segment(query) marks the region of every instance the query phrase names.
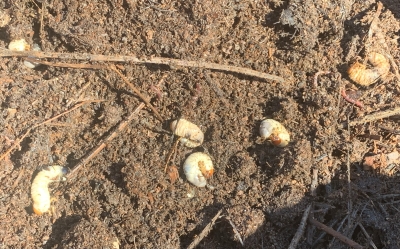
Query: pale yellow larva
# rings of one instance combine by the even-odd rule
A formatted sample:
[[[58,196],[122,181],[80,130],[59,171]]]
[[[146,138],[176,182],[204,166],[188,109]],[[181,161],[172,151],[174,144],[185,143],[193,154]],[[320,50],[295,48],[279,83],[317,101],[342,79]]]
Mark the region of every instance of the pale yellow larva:
[[[350,78],[355,82],[361,85],[365,86],[369,86],[377,81],[382,78],[384,79],[388,74],[390,70],[390,64],[387,58],[383,55],[375,52],[371,52],[368,56],[368,61],[373,67],[368,69],[367,66],[358,62],[353,63],[348,70],[348,74]]]
[[[181,137],[181,143],[186,146],[191,148],[199,146],[203,143],[204,138],[204,134],[203,133],[198,126],[192,123],[191,122],[181,118],[172,122],[170,127],[173,133],[178,136]]]
[[[36,214],[41,215],[49,211],[51,202],[49,189],[48,187],[51,182],[60,181],[64,180],[63,176],[67,173],[67,169],[65,167],[54,165],[56,166],[49,166],[45,168],[37,174],[32,183],[31,190],[31,195],[33,202],[33,210]]]
[[[283,147],[287,146],[290,141],[290,135],[286,129],[282,124],[275,120],[271,119],[267,119],[263,120],[260,126],[260,135],[263,140],[268,140],[274,145],[279,147]]]
[[[21,39],[17,40],[14,40],[10,42],[8,48],[13,51],[28,51],[30,50],[30,46],[26,41],[25,39]]]

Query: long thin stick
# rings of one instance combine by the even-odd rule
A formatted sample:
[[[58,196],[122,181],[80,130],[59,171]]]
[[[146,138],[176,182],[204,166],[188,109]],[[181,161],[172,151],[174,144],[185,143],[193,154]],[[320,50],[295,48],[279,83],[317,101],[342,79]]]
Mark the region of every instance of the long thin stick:
[[[170,150],[169,155],[168,153],[166,163],[165,165],[164,172],[166,172],[168,165],[170,161],[171,157],[175,151],[180,140],[180,139],[181,138],[177,139]]]
[[[23,140],[33,129],[38,127],[39,126],[46,124],[66,114],[74,110],[87,103],[96,102],[98,102],[98,100],[94,101],[88,100],[89,101],[84,101],[76,105],[68,110],[61,113],[51,118],[40,123],[34,125],[26,130],[26,132],[20,137],[16,139],[11,147],[4,153],[0,156],[0,161],[4,159],[15,147],[19,146],[19,145]]]
[[[314,168],[312,170],[312,179],[310,187],[310,193],[312,197],[316,197],[317,196],[317,192],[316,192],[318,185],[318,169]],[[293,243],[296,237],[297,242],[296,244],[291,245],[293,249],[297,248],[297,244],[299,242],[301,235],[305,232],[300,230],[301,229],[305,230],[305,226],[301,228],[300,229],[300,225],[293,239],[292,240]],[[315,231],[315,227],[313,226],[309,226],[307,232],[307,242],[308,244],[312,244],[312,239],[314,235]],[[307,210],[306,210],[303,216],[304,222],[306,222],[308,217],[314,218],[314,214],[311,212],[314,208],[314,203],[310,203],[311,209],[308,214],[307,217],[305,216]],[[300,236],[297,239],[296,236]],[[317,159],[316,162],[318,162]]]
[[[238,239],[242,246],[244,246],[244,243],[239,232],[234,224],[231,220],[229,216],[225,216],[225,217],[228,221],[233,229],[234,233],[235,233],[235,237]]]
[[[120,123],[116,130],[115,130],[107,137],[95,148],[76,165],[69,173],[66,177],[69,178],[76,173],[79,169],[93,158],[106,147],[109,142],[116,137],[119,133],[125,129],[125,128],[129,123],[131,121],[134,119],[139,111],[144,108],[145,104],[141,103],[128,117],[128,118]]]
[[[117,73],[130,88],[140,97],[155,114],[158,119],[163,122],[163,120],[161,116],[155,107],[151,105],[151,104],[148,100],[133,84],[129,82],[127,78],[112,64],[108,66],[100,65],[85,64],[81,63],[80,64],[68,63],[58,63],[43,61],[38,60],[30,58],[25,59],[25,61],[28,61],[34,63],[39,63],[45,65],[59,67],[73,68],[82,69],[108,69],[112,70]]]
[[[40,60],[39,60],[32,58],[26,58],[23,60],[33,63],[37,63],[49,66],[58,67],[72,68],[83,69],[107,69],[107,66],[103,65],[88,64],[80,63],[79,64],[73,63],[63,63],[51,62]]]
[[[350,214],[347,214],[342,220],[339,224],[339,226],[337,228],[337,233],[338,231],[339,233],[342,228],[346,220],[349,218]],[[329,248],[327,249],[331,248],[335,241],[335,239],[334,237],[330,243],[329,243],[327,248]]]
[[[203,230],[192,242],[188,247],[187,249],[193,249],[200,243],[203,238],[207,236],[210,231],[211,231],[214,224],[221,214],[223,210],[224,209],[220,209],[216,215],[213,218],[210,222]]]
[[[372,249],[377,249],[377,247],[372,240],[372,239],[367,232],[364,227],[361,223],[358,223],[358,225],[361,229],[368,240],[370,245],[374,248]]]
[[[347,155],[347,160],[346,164],[347,168],[347,176],[348,194],[348,213],[351,213],[353,204],[352,203],[352,193],[351,182],[351,178],[350,159],[350,150],[349,145],[348,143],[346,147]],[[350,125],[347,128],[347,136],[350,137],[351,137]],[[351,226],[352,221],[352,217],[350,215],[348,221],[349,226]]]
[[[368,41],[370,42],[372,39],[372,35],[373,37],[374,30],[378,29],[377,26],[378,25],[377,22],[379,21],[379,17],[381,13],[383,6],[384,5],[380,2],[377,3],[377,8],[373,18],[372,19],[368,33]]]
[[[115,66],[115,65],[112,64],[108,67],[112,70],[116,72],[131,89],[139,96],[154,113],[158,119],[162,122],[163,122],[163,119],[155,107],[151,105],[151,104],[145,96],[131,83],[128,80]]]
[[[326,232],[322,231],[322,233],[315,239],[316,240],[311,243],[311,248],[315,248],[313,247],[318,244],[320,240],[324,238],[326,236]],[[333,227],[338,221],[337,219],[330,221],[328,224],[329,227]]]
[[[349,123],[347,124],[343,123],[339,125],[339,128],[343,128],[347,126],[347,125],[351,127],[357,125],[369,122],[372,122],[380,119],[387,118],[391,116],[398,115],[400,114],[400,107],[396,107],[396,108],[388,110],[382,111],[368,115],[364,116],[363,118],[347,122]]]
[[[384,36],[382,32],[378,26],[379,17],[381,14],[383,6],[382,2],[378,2],[377,4],[377,8],[373,18],[372,19],[368,33],[368,39],[367,39],[365,47],[369,47],[373,41],[373,35],[375,32],[375,38],[378,42],[380,48],[382,45],[386,52],[383,54],[388,58],[393,70],[394,70],[397,80],[400,80],[400,76],[397,64],[390,52],[389,53],[390,50],[387,44]]]
[[[44,31],[43,33],[44,27],[43,21],[44,19],[44,13],[46,9],[46,1],[45,1],[43,2],[42,3],[42,7],[40,15],[40,37],[43,41],[44,39]]]
[[[321,223],[314,219],[310,218],[309,217],[309,222],[317,227],[322,230],[338,239],[344,243],[356,249],[364,249],[361,245],[352,240],[348,238],[342,234],[327,226]]]
[[[299,241],[304,232],[305,226],[307,224],[307,220],[311,210],[312,204],[309,204],[305,211],[304,211],[302,219],[294,237],[293,238],[288,248],[289,249],[296,249]]]
[[[26,57],[47,58],[75,60],[94,61],[119,62],[131,62],[139,64],[159,64],[172,66],[176,66],[197,68],[210,69],[231,72],[255,77],[267,80],[277,81],[284,84],[285,80],[281,77],[261,72],[246,68],[207,62],[197,61],[190,61],[178,59],[166,58],[159,57],[139,58],[134,56],[124,55],[101,55],[81,53],[62,53],[52,52],[30,51],[11,51],[4,48],[0,48],[0,57]]]

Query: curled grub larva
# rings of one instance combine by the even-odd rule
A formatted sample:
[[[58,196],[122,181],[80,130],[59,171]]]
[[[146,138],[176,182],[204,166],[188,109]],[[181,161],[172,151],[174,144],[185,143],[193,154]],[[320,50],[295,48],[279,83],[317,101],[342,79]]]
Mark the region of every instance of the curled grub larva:
[[[14,40],[10,42],[8,48],[13,51],[26,51],[30,50],[30,46],[26,41],[25,39],[21,39],[17,40]]]
[[[290,136],[288,132],[284,126],[282,124],[275,120],[271,119],[265,119],[267,120],[263,120],[260,126],[260,134],[261,138],[265,140],[269,140],[272,144],[279,147],[283,147],[287,146],[290,141]]]
[[[186,175],[188,181],[198,187],[205,187],[207,183],[207,179],[211,177],[214,173],[214,169],[212,161],[209,155],[201,152],[197,152],[190,155],[185,161],[183,166],[185,175]]]
[[[196,147],[202,144],[204,139],[204,135],[203,133],[198,126],[184,119],[180,119],[173,121],[170,126],[171,129],[174,134],[180,137],[181,137],[181,143],[190,148]]]
[[[67,169],[61,166],[48,166],[38,173],[34,179],[32,183],[31,190],[31,195],[33,202],[33,210],[36,214],[41,215],[49,210],[51,201],[48,186],[51,182],[59,181],[63,180],[63,176],[67,173]]]
[[[348,70],[348,74],[351,80],[359,84],[364,86],[368,86],[374,83],[381,78],[385,78],[389,72],[390,68],[390,64],[387,58],[383,55],[375,52],[371,52],[368,57],[368,61],[373,67],[368,69],[367,66],[358,62],[353,63]]]

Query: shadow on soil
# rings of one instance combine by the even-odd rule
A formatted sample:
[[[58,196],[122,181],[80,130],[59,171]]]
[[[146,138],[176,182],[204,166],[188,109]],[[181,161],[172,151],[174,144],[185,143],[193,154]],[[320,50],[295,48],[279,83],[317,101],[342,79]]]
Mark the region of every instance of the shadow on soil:
[[[269,211],[262,210],[265,216],[265,222],[253,233],[247,237],[241,237],[244,242],[244,247],[240,244],[234,230],[227,219],[225,210],[217,220],[209,234],[194,248],[255,248],[288,248],[288,247],[300,224],[304,211],[308,205],[313,204],[312,211],[309,216],[343,234],[348,238],[367,248],[372,248],[370,242],[371,240],[377,248],[388,249],[400,249],[400,242],[397,237],[400,230],[400,215],[394,204],[399,201],[392,200],[400,194],[381,194],[386,188],[399,188],[399,177],[389,177],[378,175],[359,177],[362,173],[357,165],[352,165],[351,180],[351,198],[348,198],[347,179],[340,179],[337,175],[329,184],[317,186],[317,196],[312,197],[308,194],[295,205]],[[317,248],[327,248],[344,249],[350,247],[308,223],[296,248],[304,249]],[[186,248],[208,223],[203,224],[199,224],[191,233],[181,237],[181,248]],[[220,210],[213,206],[209,206],[198,213],[209,213],[208,222]],[[338,196],[342,197],[338,203]],[[351,211],[347,212],[351,204]],[[242,224],[234,224],[237,226]]]
[[[62,238],[66,231],[74,227],[82,218],[82,217],[77,215],[73,215],[71,216],[67,216],[59,219],[54,223],[52,227],[52,231],[53,231],[49,239],[43,248],[46,249],[54,248],[54,246],[58,245],[62,239]]]

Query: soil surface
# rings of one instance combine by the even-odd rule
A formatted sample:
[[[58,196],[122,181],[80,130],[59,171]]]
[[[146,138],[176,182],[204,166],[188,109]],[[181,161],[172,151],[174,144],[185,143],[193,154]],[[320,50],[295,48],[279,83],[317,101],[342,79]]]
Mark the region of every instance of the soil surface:
[[[400,3],[396,0],[383,0],[382,12],[377,16],[378,2],[370,0],[246,0],[242,1],[100,0],[6,0],[0,2],[0,53],[14,39],[25,39],[32,49],[36,43],[46,52],[107,55],[128,55],[144,58],[162,57],[191,61],[210,62],[246,68],[283,77],[283,83],[231,72],[191,67],[136,63],[113,63],[159,112],[163,120],[159,120],[151,109],[146,107],[100,152],[64,181],[50,184],[52,200],[49,212],[40,216],[32,213],[31,182],[43,166],[60,165],[72,169],[102,143],[135,109],[142,101],[115,71],[105,69],[88,69],[40,65],[33,69],[26,67],[21,57],[2,57],[0,61],[0,151],[2,158],[0,162],[0,248],[187,248],[200,235],[200,243],[195,248],[288,248],[300,225],[304,211],[311,205],[310,217],[330,227],[366,248],[400,249],[400,162],[397,152],[400,148],[400,112],[348,126],[349,122],[399,107],[400,79],[397,68],[400,58],[398,47],[400,24]],[[209,153],[216,169],[206,188],[198,188],[188,182],[181,167],[187,155],[199,151]],[[367,58],[373,52],[383,54],[391,70],[371,85],[362,86],[350,79],[347,70],[356,61],[367,66]],[[204,143],[197,148],[177,147],[165,172],[166,162],[176,140],[169,128],[171,121],[182,117],[198,125],[204,133]],[[349,248],[349,246],[307,222],[296,248]],[[281,149],[259,139],[259,125],[264,118],[272,118],[282,123],[291,134],[291,143]],[[48,59],[48,62],[103,65],[107,63],[74,60]],[[222,212],[206,236],[200,234],[221,208]],[[87,103],[45,124],[41,123],[74,107],[83,101]],[[380,65],[369,65],[360,75],[377,72]],[[345,101],[343,91],[348,98],[362,102],[363,108]]]

